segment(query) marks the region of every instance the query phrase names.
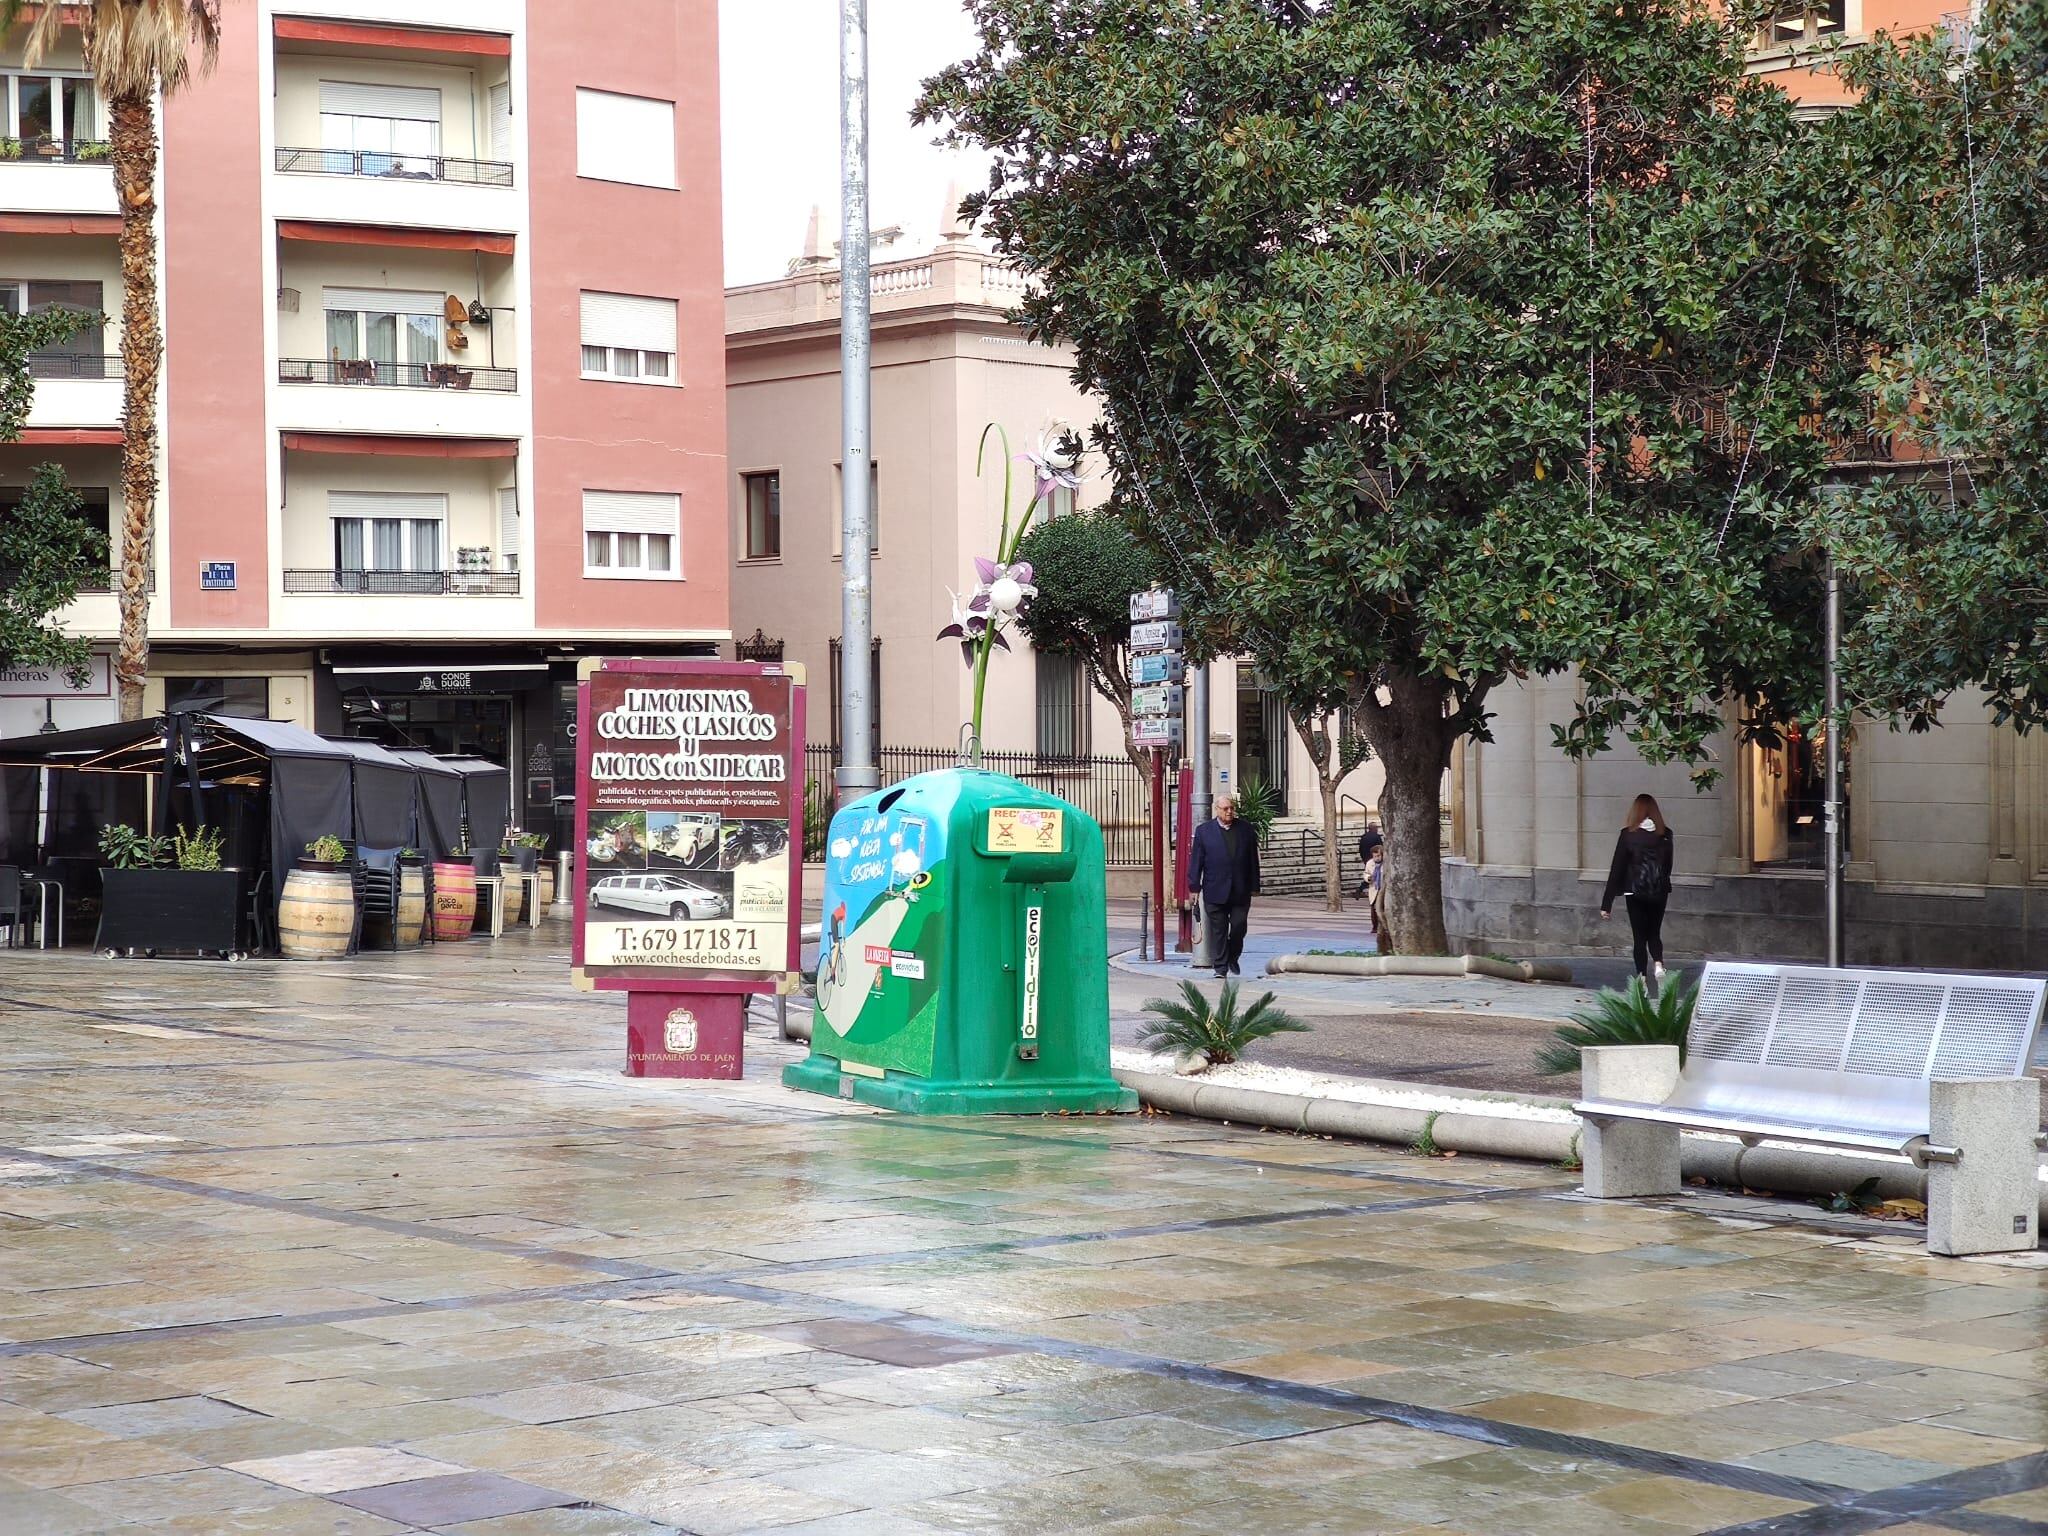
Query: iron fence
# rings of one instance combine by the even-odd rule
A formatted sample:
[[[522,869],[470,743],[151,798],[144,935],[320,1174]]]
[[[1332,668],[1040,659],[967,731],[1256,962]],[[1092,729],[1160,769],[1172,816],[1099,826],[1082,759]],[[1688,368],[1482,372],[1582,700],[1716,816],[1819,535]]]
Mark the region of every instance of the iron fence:
[[[119,380],[123,377],[122,359],[117,355],[83,354],[58,354],[31,355],[27,360],[30,377],[36,380]]]
[[[10,137],[0,138],[0,161],[23,164],[72,164],[93,163],[111,165],[112,148],[109,141],[83,138],[59,139],[48,136],[37,136],[26,140]]]
[[[1101,756],[1065,758],[1041,756],[1032,752],[983,752],[982,767],[1015,777],[1063,800],[1090,816],[1102,827],[1107,864],[1122,867],[1149,866],[1151,855],[1150,783],[1128,758]],[[960,758],[952,748],[882,747],[879,754],[880,782],[885,787],[924,772],[957,766]],[[806,782],[823,792],[811,798],[829,806],[838,751],[829,745],[813,744],[805,749]]]
[[[435,155],[341,150],[278,146],[275,151],[275,169],[283,173],[337,175],[420,180],[499,187],[512,187],[514,174],[512,164]]]
[[[516,392],[517,374],[515,369],[473,366],[450,362],[415,364],[358,359],[339,358],[333,359],[281,359],[277,368],[280,383],[369,386]]]

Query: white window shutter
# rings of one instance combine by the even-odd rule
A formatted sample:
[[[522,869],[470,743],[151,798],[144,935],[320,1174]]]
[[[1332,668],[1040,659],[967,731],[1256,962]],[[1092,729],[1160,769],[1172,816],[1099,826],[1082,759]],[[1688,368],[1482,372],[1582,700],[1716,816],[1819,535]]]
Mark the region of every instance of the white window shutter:
[[[326,311],[381,313],[441,317],[444,312],[446,297],[443,293],[328,287],[323,290],[323,306]]]
[[[323,80],[320,84],[320,108],[323,113],[430,121],[439,124],[442,120],[441,91],[435,89]]]
[[[661,534],[675,535],[678,531],[680,497],[672,494],[586,490],[583,494],[585,532]]]
[[[335,518],[399,518],[446,519],[448,498],[442,493],[406,492],[371,492],[331,490],[327,493],[329,516]]]
[[[512,157],[512,113],[510,84],[502,83],[489,88],[490,137],[491,157],[498,162],[509,162]]]
[[[577,93],[577,173],[580,177],[664,188],[676,187],[675,102],[580,88]]]
[[[677,350],[677,305],[676,300],[595,292],[581,293],[581,343],[587,345],[672,353]]]
[[[510,487],[499,489],[500,553],[505,571],[518,570],[521,545],[517,489]]]

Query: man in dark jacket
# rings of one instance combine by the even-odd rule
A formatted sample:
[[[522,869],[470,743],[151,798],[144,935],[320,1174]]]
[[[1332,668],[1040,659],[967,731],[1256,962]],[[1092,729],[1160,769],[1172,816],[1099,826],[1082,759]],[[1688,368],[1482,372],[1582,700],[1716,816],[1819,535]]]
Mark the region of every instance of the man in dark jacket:
[[[1188,871],[1189,888],[1199,893],[1207,914],[1217,977],[1239,974],[1239,962],[1246,932],[1250,900],[1260,889],[1258,842],[1253,828],[1237,819],[1233,797],[1222,795],[1215,800],[1214,818],[1196,829],[1191,847]]]
[[[1361,868],[1361,879],[1352,892],[1353,897],[1364,898],[1371,895],[1370,866],[1374,849],[1383,846],[1384,837],[1375,820],[1368,819],[1367,825],[1359,840],[1358,851]]]

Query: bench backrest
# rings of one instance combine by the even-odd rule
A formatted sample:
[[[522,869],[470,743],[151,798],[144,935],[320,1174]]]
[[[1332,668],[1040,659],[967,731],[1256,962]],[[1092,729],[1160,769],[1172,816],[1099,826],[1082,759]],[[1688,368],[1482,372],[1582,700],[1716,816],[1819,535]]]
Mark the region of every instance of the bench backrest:
[[[1706,967],[1688,1038],[1687,1066],[1673,1104],[1731,1114],[1746,1112],[1808,1123],[1915,1135],[1927,1133],[1927,1082],[1938,1079],[2017,1077],[2024,1074],[2041,1022],[2047,985],[2041,979],[1713,962]]]

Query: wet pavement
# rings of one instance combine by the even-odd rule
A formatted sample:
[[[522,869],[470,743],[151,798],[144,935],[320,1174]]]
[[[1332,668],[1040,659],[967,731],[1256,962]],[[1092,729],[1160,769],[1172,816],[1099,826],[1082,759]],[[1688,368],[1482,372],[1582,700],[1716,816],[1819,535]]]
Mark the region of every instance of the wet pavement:
[[[621,1077],[623,1002],[570,990],[560,923],[531,934],[327,966],[121,962],[24,952],[0,959],[0,1531],[621,1533],[658,1531],[1269,1533],[2026,1532],[2048,1521],[2048,1258],[1957,1262],[1926,1258],[1913,1232],[1694,1195],[1667,1204],[1588,1204],[1559,1169],[1277,1136],[1164,1118],[916,1121],[782,1091],[773,1072],[793,1051],[756,1031],[743,1084],[640,1082]]]

